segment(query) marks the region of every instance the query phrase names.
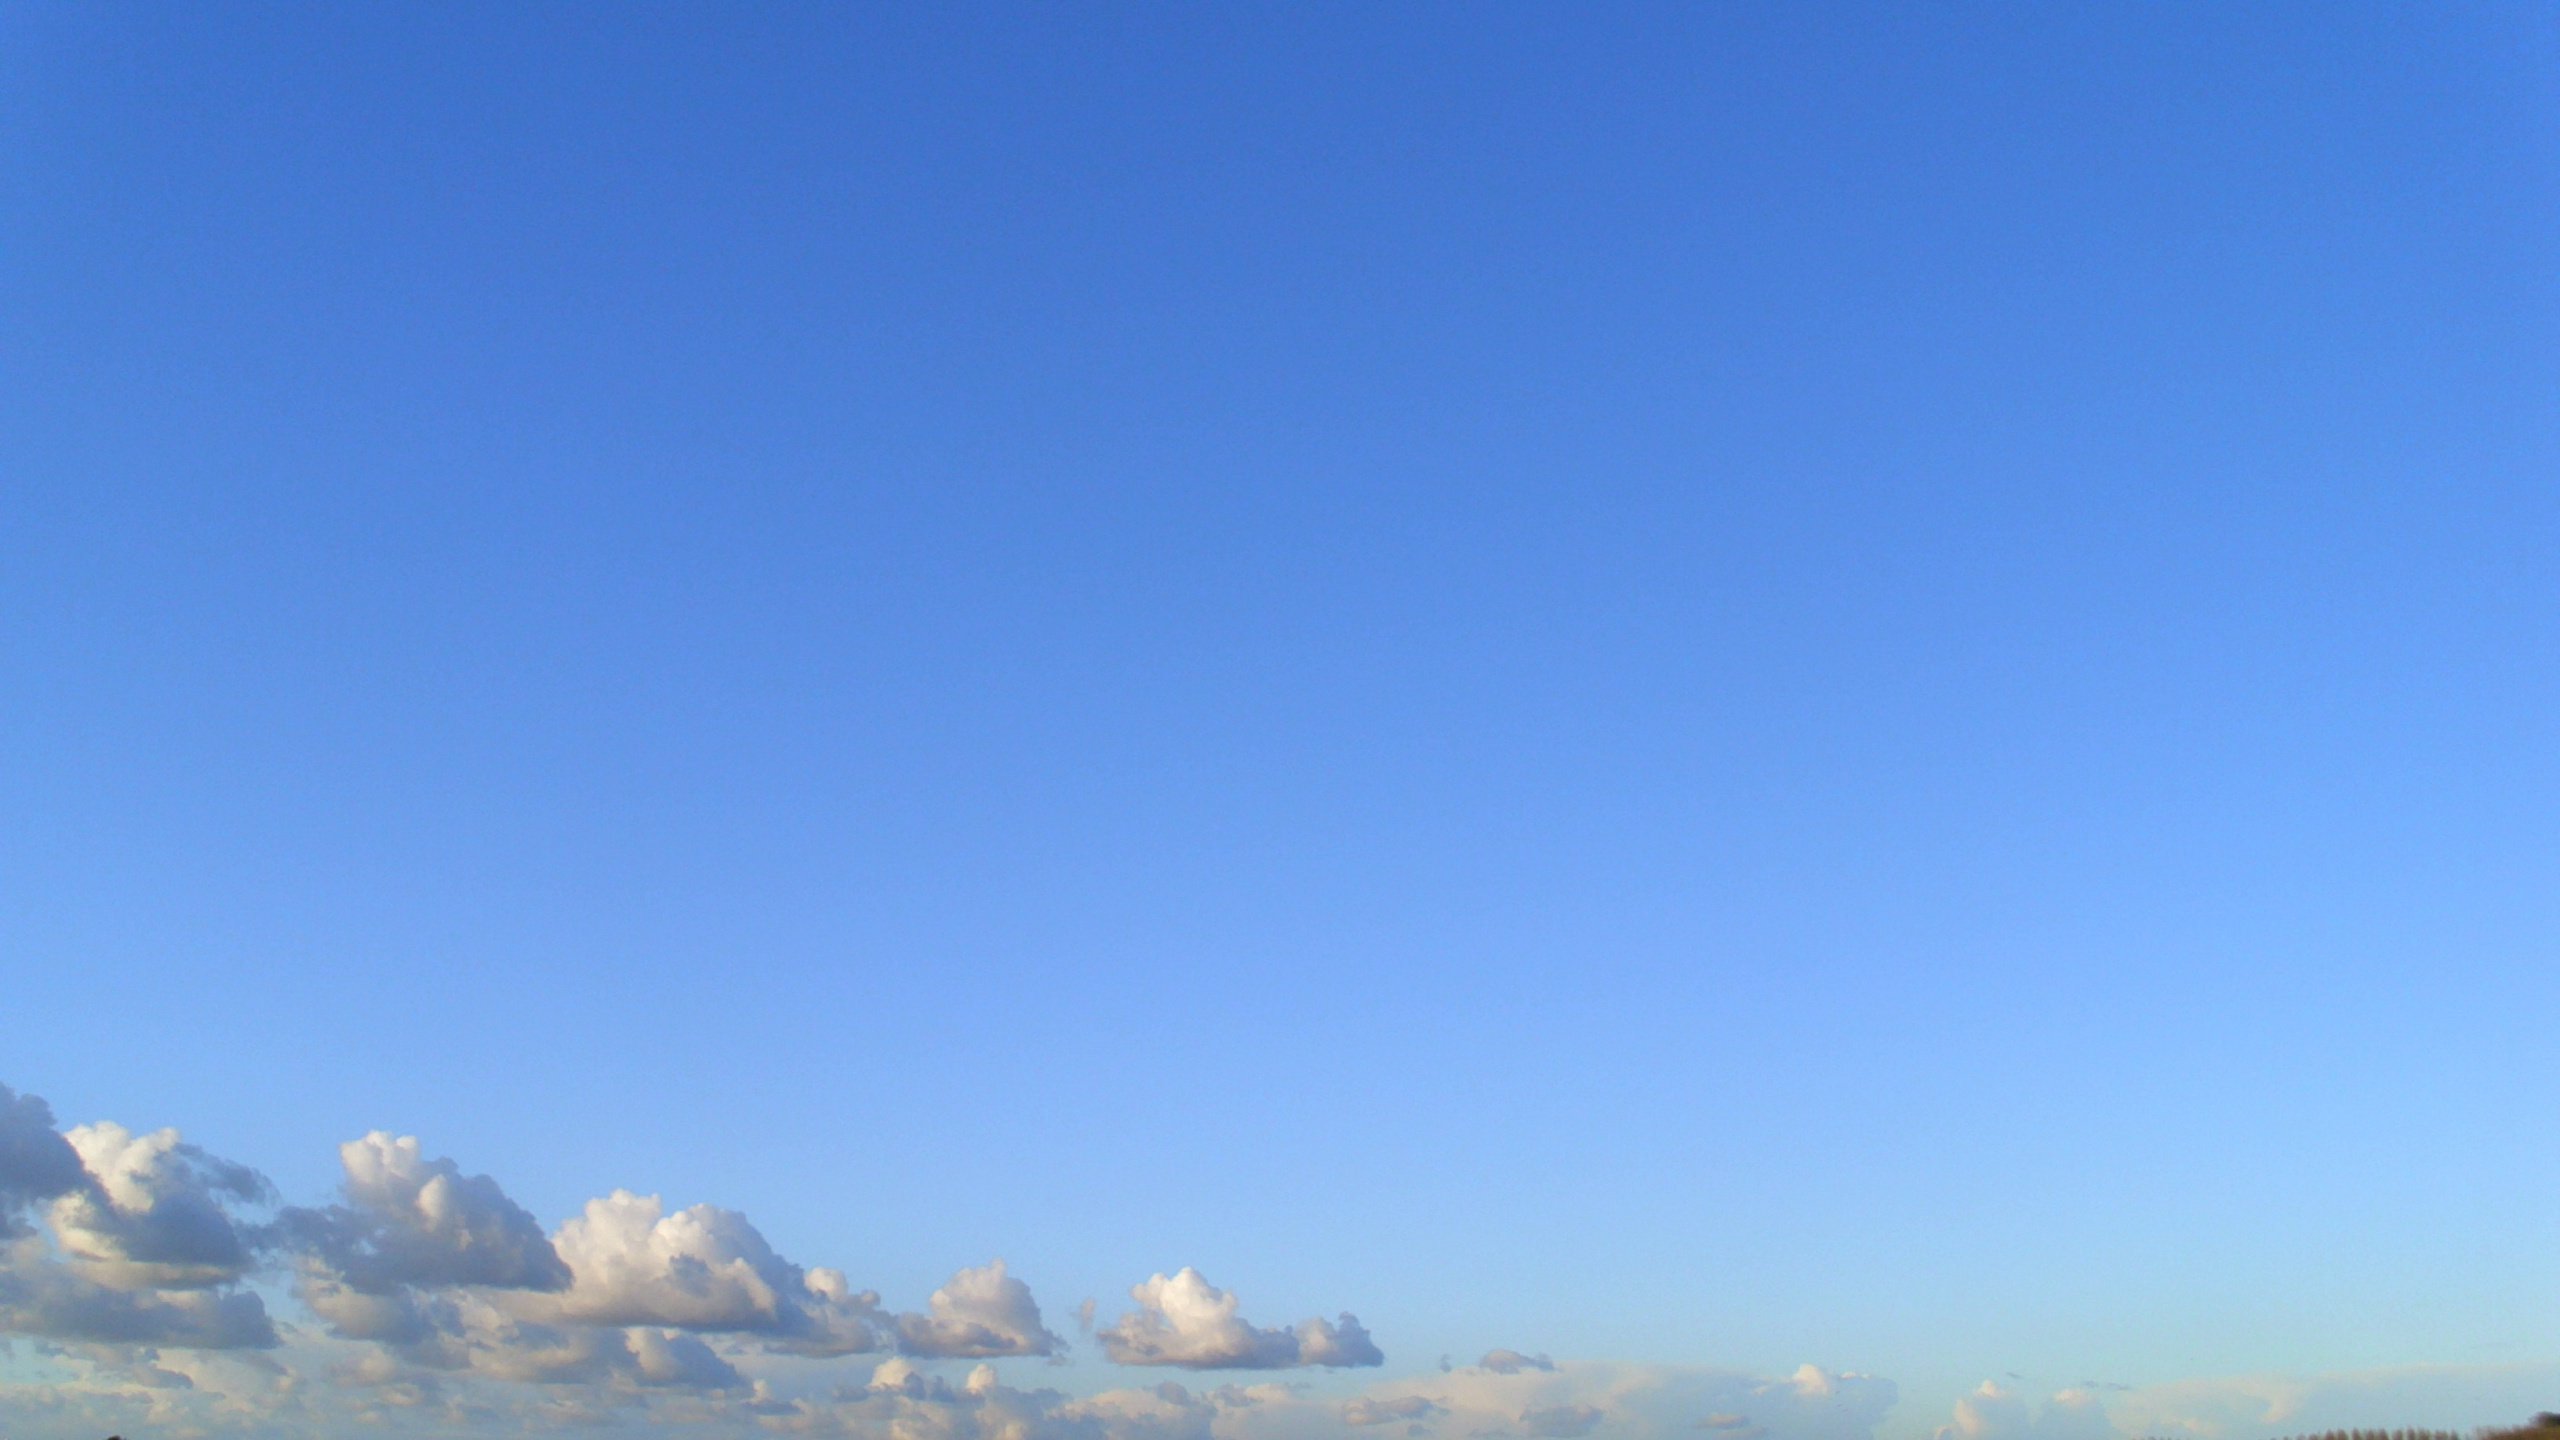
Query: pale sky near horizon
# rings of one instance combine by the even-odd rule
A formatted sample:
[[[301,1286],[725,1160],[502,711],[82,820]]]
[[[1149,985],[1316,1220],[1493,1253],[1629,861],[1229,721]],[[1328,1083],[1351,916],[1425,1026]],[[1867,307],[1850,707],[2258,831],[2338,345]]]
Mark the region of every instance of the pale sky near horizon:
[[[669,1432],[1026,1425],[1130,1439],[1653,1435],[1926,1436],[1983,1380],[1972,1436],[2264,1435],[2329,1421],[2467,1425],[2560,1406],[2560,748],[2560,12],[2548,6],[0,6],[0,1081],[43,1102],[0,1117],[0,1436],[42,1440],[108,1423],[507,1428],[586,1413]],[[780,1296],[713,1315],[631,1280],[675,1243],[575,1217],[617,1189],[741,1213]],[[380,1129],[495,1181],[470,1244],[351,1181],[339,1146]],[[964,1344],[926,1297],[1000,1256],[1046,1324]],[[170,1150],[119,1191],[103,1120],[256,1168],[267,1191]],[[1137,1414],[1165,1379],[1306,1383],[1293,1398]],[[1184,1325],[1185,1266],[1234,1297],[1251,1332]],[[896,1351],[923,1379],[862,1389]],[[1566,1368],[1469,1367],[1501,1348]]]

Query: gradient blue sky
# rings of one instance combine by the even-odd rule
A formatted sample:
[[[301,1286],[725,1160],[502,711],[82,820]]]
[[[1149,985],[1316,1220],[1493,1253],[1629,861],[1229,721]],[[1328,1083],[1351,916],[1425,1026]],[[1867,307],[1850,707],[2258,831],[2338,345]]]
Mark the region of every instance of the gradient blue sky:
[[[386,1126],[490,1173],[547,1222],[616,1184],[744,1209],[781,1250],[912,1302],[961,1264],[1003,1254],[1050,1311],[1192,1264],[1272,1318],[1355,1309],[1399,1368],[1501,1346],[1622,1360],[1883,1372],[1922,1430],[1985,1375],[2112,1379],[2560,1358],[2560,675],[2560,13],[2546,6],[5,7],[0,22],[0,1076],[74,1119],[168,1125],[315,1201],[336,1185],[335,1143]]]

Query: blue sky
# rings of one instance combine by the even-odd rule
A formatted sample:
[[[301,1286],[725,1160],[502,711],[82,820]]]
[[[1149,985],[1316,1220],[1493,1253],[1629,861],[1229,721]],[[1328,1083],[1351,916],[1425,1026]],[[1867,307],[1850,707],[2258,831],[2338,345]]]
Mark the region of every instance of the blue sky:
[[[1353,1310],[1400,1377],[1499,1347],[1630,1366],[1863,1371],[1899,1385],[1884,1433],[1925,1435],[1970,1386],[2539,1366],[2560,1405],[2553,1018],[2560,1013],[2560,685],[2560,27],[2544,7],[763,7],[134,10],[8,5],[0,29],[0,1078],[74,1123],[170,1126],[311,1207],[338,1193],[339,1143],[379,1127],[488,1174],[547,1228],[615,1187],[742,1210],[779,1252],[914,1308],[958,1267],[1004,1256],[1073,1356],[998,1368],[1081,1393],[1125,1383],[1070,1312],[1194,1265],[1266,1325]],[[2377,1422],[2509,1419],[2519,1390],[2476,1369]],[[239,1278],[310,1331],[279,1270]]]

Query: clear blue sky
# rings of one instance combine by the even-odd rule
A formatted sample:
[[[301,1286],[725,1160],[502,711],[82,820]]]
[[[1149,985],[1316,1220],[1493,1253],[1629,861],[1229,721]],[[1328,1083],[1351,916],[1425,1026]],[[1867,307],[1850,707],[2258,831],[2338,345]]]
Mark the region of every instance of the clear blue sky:
[[[913,1304],[957,1265],[1003,1254],[1060,1325],[1076,1300],[1192,1264],[1272,1318],[1355,1309],[1399,1368],[1502,1345],[1583,1357],[1880,1371],[1917,1405],[2007,1370],[2042,1381],[2560,1357],[2560,673],[2560,13],[2544,6],[7,7],[0,48],[0,1076],[73,1120],[168,1125],[318,1201],[351,1134],[414,1132],[552,1222],[616,1184],[745,1210],[782,1251]]]

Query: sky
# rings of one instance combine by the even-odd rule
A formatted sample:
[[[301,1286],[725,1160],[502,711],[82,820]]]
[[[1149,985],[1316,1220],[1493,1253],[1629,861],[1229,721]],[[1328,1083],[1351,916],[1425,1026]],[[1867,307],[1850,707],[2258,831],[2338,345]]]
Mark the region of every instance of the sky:
[[[2475,1425],[2560,1407],[2560,748],[2560,14],[2545,5],[74,6],[0,3],[0,1084],[0,1436],[617,1430],[947,1440],[1757,1440],[2254,1440],[2337,1424]]]

